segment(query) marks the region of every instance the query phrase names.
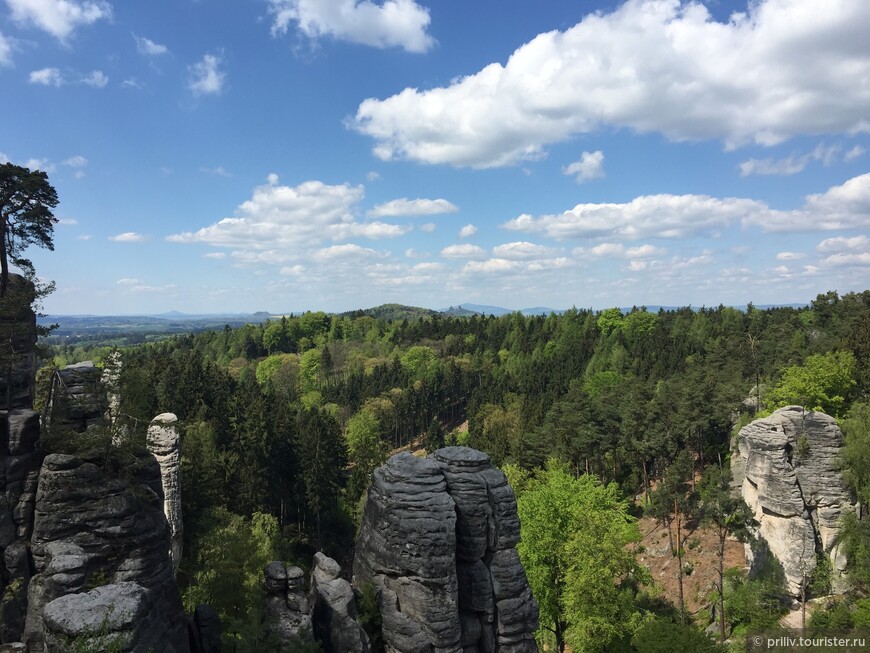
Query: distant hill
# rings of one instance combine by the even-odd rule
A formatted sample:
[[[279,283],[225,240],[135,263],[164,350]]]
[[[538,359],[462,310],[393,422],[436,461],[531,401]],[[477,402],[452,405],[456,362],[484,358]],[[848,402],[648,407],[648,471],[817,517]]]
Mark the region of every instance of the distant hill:
[[[516,310],[496,306],[475,304],[467,303],[441,310],[438,312],[460,316],[468,316],[476,314],[481,315],[491,315],[496,317],[518,312],[524,315],[548,315],[552,313],[562,314],[565,310],[545,307],[535,307]]]
[[[429,309],[393,303],[389,303],[366,309],[361,309],[340,313],[339,316],[352,318],[366,316],[372,317],[377,319],[382,318],[389,321],[406,319],[411,320],[437,315],[440,312]]]

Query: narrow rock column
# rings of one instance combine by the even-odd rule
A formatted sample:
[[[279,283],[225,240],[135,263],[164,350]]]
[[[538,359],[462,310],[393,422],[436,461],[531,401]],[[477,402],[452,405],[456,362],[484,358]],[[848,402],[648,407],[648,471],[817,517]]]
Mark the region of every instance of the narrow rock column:
[[[299,567],[289,566],[280,561],[273,561],[264,568],[264,587],[266,591],[265,613],[266,621],[265,627],[270,636],[282,650],[293,645],[296,640],[304,640],[312,636],[312,627],[308,600],[304,592],[304,573]]]
[[[322,643],[326,653],[369,653],[370,649],[368,637],[357,621],[357,615],[355,597],[351,584],[339,576],[341,569],[337,562],[318,551],[314,557],[314,568],[311,575],[310,601],[312,609],[312,618],[316,638]]]
[[[180,485],[181,438],[177,426],[177,416],[171,413],[163,413],[153,419],[147,431],[147,446],[159,464],[164,497],[164,509],[170,532],[170,554],[173,576],[177,573],[181,558],[183,539],[183,530]]]

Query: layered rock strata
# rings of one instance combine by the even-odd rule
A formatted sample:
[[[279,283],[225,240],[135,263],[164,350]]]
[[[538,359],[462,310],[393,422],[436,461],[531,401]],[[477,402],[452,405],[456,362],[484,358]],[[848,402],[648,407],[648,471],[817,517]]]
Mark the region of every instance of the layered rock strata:
[[[36,574],[29,585],[25,641],[37,651],[46,633],[68,632],[61,625],[55,603],[55,625],[44,623],[44,608],[61,597],[82,594],[102,586],[134,583],[144,591],[140,603],[147,606],[149,618],[137,625],[149,632],[135,635],[145,641],[161,641],[159,650],[170,652],[188,651],[187,630],[179,592],[173,577],[169,555],[167,522],[163,512],[163,492],[159,467],[152,456],[146,453],[122,462],[130,477],[122,480],[108,473],[102,466],[73,455],[53,454],[46,456],[40,474],[31,547]],[[76,599],[67,599],[61,606],[71,606]]]
[[[319,552],[314,555],[314,566],[311,576],[310,600],[315,637],[323,645],[325,653],[369,653],[370,649],[368,637],[358,622],[354,591],[350,583],[345,579],[340,577],[341,568],[336,561]]]
[[[52,381],[45,421],[46,426],[52,429],[66,429],[81,432],[91,425],[103,423],[107,399],[102,382],[102,371],[89,360],[62,368],[55,372]]]
[[[389,653],[523,653],[537,650],[533,635],[538,623],[538,610],[514,547],[520,538],[515,496],[503,473],[492,466],[486,454],[464,447],[446,447],[423,459],[407,453],[397,454],[375,471],[366,503],[354,561],[354,583],[357,587],[372,581],[379,590],[384,640]]]
[[[164,413],[154,418],[148,428],[147,435],[147,447],[159,464],[163,494],[163,510],[169,527],[170,545],[170,555],[173,577],[176,573],[181,560],[183,540],[183,530],[180,483],[181,438],[177,425],[177,417],[171,413]]]
[[[783,568],[790,593],[798,597],[805,575],[808,579],[816,568],[816,554],[828,555],[837,578],[842,578],[846,563],[845,557],[835,542],[843,512],[855,510],[855,505],[839,469],[840,454],[843,444],[843,435],[834,418],[820,412],[806,411],[801,406],[789,406],[776,411],[768,417],[753,421],[738,433],[738,447],[743,469],[741,492],[759,524],[759,533]]]

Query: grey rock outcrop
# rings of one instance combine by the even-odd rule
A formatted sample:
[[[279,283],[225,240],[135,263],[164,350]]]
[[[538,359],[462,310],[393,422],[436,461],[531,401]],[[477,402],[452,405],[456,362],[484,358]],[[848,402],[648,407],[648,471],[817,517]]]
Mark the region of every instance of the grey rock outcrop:
[[[102,382],[102,371],[89,360],[58,369],[53,375],[45,419],[45,426],[52,429],[64,428],[79,432],[85,431],[89,425],[103,423],[107,399]]]
[[[288,566],[282,561],[272,561],[264,570],[264,585],[266,592],[265,615],[265,628],[270,637],[283,650],[291,646],[294,641],[310,639],[313,633],[309,602],[304,590],[305,575],[302,569],[294,566]]]
[[[0,409],[32,408],[34,376],[36,369],[35,345],[37,340],[36,317],[31,305],[34,298],[34,286],[18,274],[10,274],[7,294],[0,303],[0,358],[3,362],[4,373],[0,376]]]
[[[136,622],[141,631],[131,641],[160,641],[159,650],[178,653],[188,650],[186,623],[178,589],[173,577],[169,559],[168,528],[163,511],[163,497],[159,466],[151,455],[144,453],[124,462],[129,478],[122,480],[110,474],[101,466],[72,455],[54,454],[46,456],[40,474],[31,547],[36,572],[29,585],[25,641],[33,648],[38,648],[46,632],[57,634],[61,616],[57,607],[75,604],[74,598],[55,605],[55,626],[44,623],[44,608],[61,597],[78,594],[107,585],[134,583],[145,593],[140,604],[146,605],[149,619]]]
[[[319,552],[314,555],[314,566],[311,576],[311,584],[310,599],[315,638],[322,643],[325,653],[368,653],[370,649],[368,637],[357,621],[357,615],[354,591],[350,583],[345,579],[340,577],[341,569],[336,561]]]
[[[801,406],[789,406],[776,411],[768,417],[753,421],[738,433],[738,446],[744,469],[741,490],[744,500],[754,512],[759,525],[759,533],[783,568],[790,593],[798,597],[804,575],[810,576],[816,567],[816,554],[824,554],[830,558],[835,575],[835,584],[845,571],[846,559],[835,542],[841,516],[855,507],[847,486],[838,470],[840,452],[843,445],[843,435],[834,418],[820,412],[806,411]]]
[[[379,590],[384,639],[388,653],[523,653],[537,650],[533,636],[538,624],[538,610],[514,546],[520,539],[515,496],[503,473],[492,466],[487,455],[466,447],[446,447],[423,459],[407,453],[397,454],[375,471],[366,503],[354,561],[354,583],[357,587],[372,581]]]
[[[44,644],[46,653],[67,653],[79,646],[92,650],[116,650],[126,653],[147,653],[151,651],[166,650],[160,626],[156,621],[159,617],[149,600],[149,592],[133,581],[100,586],[88,592],[65,595],[48,603],[43,610],[45,631]]]
[[[2,556],[2,568],[0,572],[0,641],[5,643],[19,640],[23,632],[27,607],[27,593],[32,571],[32,562],[29,551],[29,540],[31,536],[37,483],[42,457],[38,449],[39,431],[39,415],[28,408],[17,408],[7,411],[0,411],[0,432],[3,436],[0,451],[0,534],[0,552]]]
[[[177,417],[171,413],[164,413],[154,418],[148,428],[147,435],[147,447],[159,464],[164,501],[163,508],[169,528],[170,542],[170,555],[173,577],[176,573],[181,560],[183,539],[183,532],[180,479],[181,438],[177,426]]]

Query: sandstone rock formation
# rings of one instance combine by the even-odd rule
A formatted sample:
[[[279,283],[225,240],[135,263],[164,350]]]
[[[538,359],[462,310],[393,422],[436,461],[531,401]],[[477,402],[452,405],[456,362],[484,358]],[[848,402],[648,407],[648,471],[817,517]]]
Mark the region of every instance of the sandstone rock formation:
[[[829,556],[836,576],[843,576],[846,559],[834,542],[842,512],[855,509],[849,490],[838,470],[839,456],[844,436],[833,418],[823,413],[808,411],[799,406],[789,406],[776,411],[768,417],[753,421],[738,433],[738,447],[744,474],[741,487],[743,498],[753,511],[760,525],[758,532],[783,567],[790,594],[798,596],[804,575],[811,575],[816,566],[816,553]]]
[[[48,632],[48,644],[59,633],[68,633],[61,608],[76,604],[74,598],[53,606],[52,623],[45,622],[44,608],[64,596],[83,593],[102,586],[135,583],[144,593],[136,604],[146,606],[149,619],[134,623],[149,633],[136,633],[133,641],[160,641],[160,650],[170,652],[188,651],[187,630],[179,593],[170,565],[168,527],[163,511],[163,493],[159,467],[151,454],[144,453],[122,463],[129,476],[123,480],[106,471],[104,460],[102,466],[73,455],[53,454],[46,456],[40,473],[31,546],[36,572],[29,585],[25,641],[36,650]],[[125,585],[127,594],[139,596],[139,591]],[[70,614],[71,624],[79,618]],[[106,594],[96,594],[95,601]]]
[[[282,561],[272,561],[264,570],[264,586],[267,593],[265,607],[265,627],[271,639],[283,650],[291,646],[294,641],[300,639],[310,639],[313,633],[309,602],[304,591],[304,572],[300,568],[293,566],[288,567]]]
[[[537,608],[514,547],[520,538],[515,497],[502,472],[493,467],[484,453],[464,447],[446,447],[423,459],[407,453],[396,454],[375,472],[366,503],[354,561],[354,585],[372,581],[379,589],[384,639],[389,653],[518,653],[538,650],[533,637],[538,621]]]
[[[314,555],[314,566],[311,576],[310,599],[315,638],[321,642],[326,653],[368,653],[370,649],[367,635],[357,621],[356,603],[352,585],[345,579],[340,577],[341,569],[336,561],[319,552]]]
[[[190,648],[190,653],[221,653],[221,639],[222,625],[218,613],[208,605],[198,605],[188,619],[188,633]]]
[[[68,366],[55,372],[52,381],[45,420],[46,426],[53,429],[64,428],[74,431],[82,432],[90,425],[103,422],[105,406],[107,400],[105,390],[102,384],[102,371],[89,360]]]
[[[169,528],[170,542],[170,555],[173,577],[177,572],[182,556],[183,533],[180,479],[181,438],[177,426],[177,417],[171,413],[163,413],[152,420],[147,432],[147,446],[159,464],[164,501],[163,508]]]
[[[36,359],[34,349],[37,340],[36,317],[31,305],[34,295],[33,286],[18,274],[10,274],[7,294],[0,303],[0,361],[4,373],[0,377],[0,409],[31,408],[32,402]]]

